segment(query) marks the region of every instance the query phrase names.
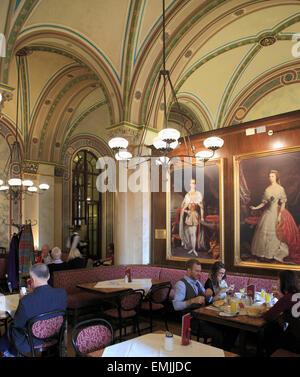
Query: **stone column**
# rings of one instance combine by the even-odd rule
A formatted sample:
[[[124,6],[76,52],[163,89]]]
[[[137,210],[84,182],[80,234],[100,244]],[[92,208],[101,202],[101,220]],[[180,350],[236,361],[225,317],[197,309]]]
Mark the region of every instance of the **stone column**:
[[[54,232],[55,227],[54,206],[54,194],[55,190],[54,169],[53,165],[40,164],[39,169],[39,184],[44,183],[48,184],[51,187],[46,191],[39,195],[39,217],[38,221],[39,229],[39,244],[40,248],[44,243],[48,244],[50,248],[54,248],[54,239],[55,241]]]
[[[120,164],[124,164],[124,162],[117,162],[116,191],[114,195],[114,230],[115,264],[146,264],[150,263],[150,248],[151,204],[150,173],[149,162],[137,165],[133,168],[134,160],[126,163],[129,168],[126,175],[127,181],[127,190],[124,190],[126,185],[121,186],[119,180],[119,175],[121,167]],[[110,136],[115,137],[119,136],[124,137],[129,141],[129,145],[128,149],[134,156],[137,151],[137,144],[140,139],[140,129],[122,125],[118,129],[114,129]],[[141,154],[150,156],[151,150],[144,147]]]

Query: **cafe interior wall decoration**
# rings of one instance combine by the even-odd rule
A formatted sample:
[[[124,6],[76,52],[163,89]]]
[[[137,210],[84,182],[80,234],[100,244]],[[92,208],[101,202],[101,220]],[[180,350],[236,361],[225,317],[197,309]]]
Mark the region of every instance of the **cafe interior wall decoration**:
[[[218,260],[223,260],[224,239],[223,216],[223,159],[215,159],[217,160],[205,162],[205,165],[196,163],[192,165],[183,167],[180,163],[175,165],[171,172],[168,180],[167,201],[167,259],[172,260],[185,261],[192,257],[199,259],[201,263],[207,263],[211,264]]]
[[[291,170],[290,163],[284,164],[284,159],[293,156],[299,156],[300,150],[300,110],[292,112],[252,121],[220,129],[213,130],[200,134],[192,136],[191,140],[196,147],[203,145],[203,140],[210,136],[220,136],[224,141],[224,145],[210,162],[215,163],[219,158],[223,159],[223,198],[224,236],[223,243],[224,247],[222,258],[229,273],[257,277],[277,278],[279,268],[294,269],[300,268],[300,263],[295,264],[279,262],[238,260],[237,257],[240,246],[237,242],[235,228],[236,223],[235,208],[236,179],[235,178],[234,157],[243,156],[248,156],[250,161],[258,161],[258,157],[272,160],[278,159],[279,162],[261,171],[261,178],[259,182],[254,181],[256,193],[249,206],[257,207],[261,202],[265,190],[269,183],[267,169],[278,170],[280,174],[280,181],[285,190],[287,197],[287,209],[293,216],[295,222],[299,227],[299,222],[290,193],[296,183],[299,170],[299,162],[298,169]],[[166,210],[168,205],[166,192],[152,193],[152,201],[151,216],[152,220],[151,259],[151,264],[171,266],[184,269],[186,258],[180,258],[170,257],[168,239],[155,239],[154,229],[168,229]],[[203,271],[210,271],[212,265],[210,261],[205,258],[200,258]],[[180,155],[181,151],[181,145],[169,157]],[[257,132],[261,127],[265,127],[265,132]],[[247,135],[249,129],[254,131],[251,135]],[[198,256],[189,254],[185,257],[196,257]],[[294,177],[292,181],[290,177],[291,173]]]
[[[235,203],[235,263],[239,265],[259,268],[286,269],[300,270],[300,171],[299,167],[300,161],[300,147],[272,151],[234,156]]]

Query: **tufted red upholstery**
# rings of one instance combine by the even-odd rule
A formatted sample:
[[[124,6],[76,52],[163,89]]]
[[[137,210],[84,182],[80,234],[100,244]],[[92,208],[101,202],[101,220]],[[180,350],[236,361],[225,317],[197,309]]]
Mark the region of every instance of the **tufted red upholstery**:
[[[114,339],[113,328],[109,322],[104,319],[100,318],[93,318],[95,319],[86,320],[75,325],[72,331],[71,338],[72,336],[72,343],[75,350],[77,356],[84,356],[90,353],[101,349],[114,343]]]
[[[170,268],[161,268],[159,278],[161,280],[166,280],[171,282],[173,289],[177,281],[184,277],[184,276],[186,272],[185,270],[174,269]]]
[[[227,277],[226,281],[228,286],[229,286],[232,284],[234,284],[235,288],[234,287],[234,292],[239,292],[239,290],[247,287],[248,283],[249,277],[240,276],[228,275],[227,273]]]
[[[75,286],[82,283],[102,281],[112,279],[116,279],[124,277],[125,271],[125,266],[115,266],[105,267],[99,266],[101,267],[84,268],[80,269],[57,271],[55,271],[54,274],[53,284],[54,288],[63,288],[69,293],[77,293],[82,291]]]
[[[258,278],[250,278],[249,281],[250,284],[255,284],[256,287],[256,291],[261,291],[261,289],[263,289],[268,292],[272,292],[272,286],[277,286],[279,292],[279,285],[277,280],[266,279]]]
[[[57,271],[54,272],[54,287],[58,287],[63,288],[67,291],[68,309],[77,310],[89,307],[99,307],[99,298],[95,294],[84,292],[75,286],[81,283],[94,282],[115,279],[119,279],[124,277],[126,268],[131,267],[132,278],[151,278],[170,281],[172,286],[169,296],[170,301],[174,299],[174,287],[177,281],[184,277],[186,271],[183,269],[179,269],[164,267],[158,267],[146,265],[117,265],[115,266],[104,266],[71,270]],[[227,274],[227,285],[234,284],[235,288],[234,291],[244,288],[249,284],[255,284],[257,290],[265,289],[271,291],[273,285],[278,285],[276,280],[267,279]],[[210,273],[202,271],[200,280],[203,287]]]
[[[84,329],[80,331],[77,337],[77,346],[81,354],[86,354],[103,348],[107,346],[111,343],[112,337],[111,331],[107,327],[100,325],[94,325],[96,326],[91,326]]]
[[[135,278],[148,278],[159,279],[161,269],[160,267],[156,267],[141,265],[132,265],[134,266],[130,266],[131,271],[133,280]]]
[[[63,321],[63,316],[58,316],[52,318],[35,322],[32,326],[32,332],[35,337],[40,339],[44,339],[52,336],[57,333],[60,329],[62,325]]]

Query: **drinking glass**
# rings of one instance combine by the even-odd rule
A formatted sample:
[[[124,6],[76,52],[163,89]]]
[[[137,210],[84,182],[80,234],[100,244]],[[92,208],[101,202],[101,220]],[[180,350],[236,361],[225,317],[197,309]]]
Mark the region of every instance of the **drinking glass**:
[[[237,302],[232,300],[230,304],[232,314],[233,312],[234,314],[237,310]]]
[[[269,293],[265,293],[265,299],[266,303],[269,303],[270,301],[270,294]]]
[[[261,297],[263,297],[264,299],[265,295],[265,291],[263,288],[261,291]]]

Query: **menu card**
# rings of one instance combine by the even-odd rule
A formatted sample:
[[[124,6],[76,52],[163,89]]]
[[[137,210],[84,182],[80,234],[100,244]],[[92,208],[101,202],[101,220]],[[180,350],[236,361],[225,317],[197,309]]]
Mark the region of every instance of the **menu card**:
[[[247,288],[247,295],[251,297],[252,297],[253,303],[255,299],[256,288],[254,284],[250,284],[252,285],[248,285]]]
[[[128,282],[132,282],[132,280],[131,269],[129,268],[128,267],[125,271],[125,275],[129,276],[128,277]]]
[[[182,317],[182,327],[181,331],[182,341],[182,345],[188,345],[190,342],[190,326],[191,314],[189,313]]]

